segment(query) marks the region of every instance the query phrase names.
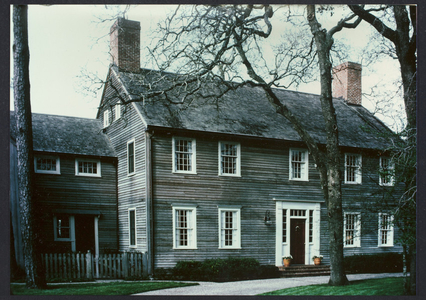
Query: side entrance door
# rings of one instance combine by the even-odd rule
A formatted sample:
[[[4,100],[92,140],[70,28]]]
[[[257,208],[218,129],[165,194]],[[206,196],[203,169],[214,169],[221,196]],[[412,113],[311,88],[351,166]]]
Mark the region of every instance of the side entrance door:
[[[91,253],[95,254],[95,239],[94,218],[92,215],[75,215],[75,231],[76,247],[76,251],[86,253],[89,249]]]
[[[306,219],[290,219],[290,253],[293,257],[292,264],[305,264],[305,227]]]

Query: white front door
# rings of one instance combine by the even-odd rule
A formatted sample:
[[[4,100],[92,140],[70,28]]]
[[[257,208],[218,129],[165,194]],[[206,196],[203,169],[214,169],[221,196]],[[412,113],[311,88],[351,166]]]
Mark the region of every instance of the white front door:
[[[311,257],[320,254],[320,203],[281,201],[276,201],[276,266],[282,266],[283,262],[282,257],[292,255],[296,264],[313,264]],[[296,252],[291,254],[291,251]]]

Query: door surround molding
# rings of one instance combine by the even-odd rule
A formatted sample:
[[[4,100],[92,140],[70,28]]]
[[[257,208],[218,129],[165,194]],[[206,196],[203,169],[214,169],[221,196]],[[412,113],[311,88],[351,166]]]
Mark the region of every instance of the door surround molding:
[[[291,219],[306,219],[305,228],[305,265],[312,264],[311,256],[320,254],[320,203],[318,202],[285,201],[276,201],[276,237],[275,266],[283,266],[282,256],[290,255],[290,238],[289,231]],[[313,221],[312,242],[309,242],[309,210],[313,210]],[[286,242],[283,242],[283,210],[287,209],[286,222],[287,227],[286,234],[287,235]],[[290,216],[290,210],[305,210],[306,212],[305,216]]]

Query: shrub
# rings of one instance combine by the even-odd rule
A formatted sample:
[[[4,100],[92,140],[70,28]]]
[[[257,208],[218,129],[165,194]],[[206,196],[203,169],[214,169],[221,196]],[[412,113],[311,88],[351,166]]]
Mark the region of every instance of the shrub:
[[[403,263],[402,254],[398,253],[383,253],[379,254],[357,255],[348,256],[344,258],[344,264],[346,272],[355,273],[383,273],[402,272]]]
[[[226,281],[243,280],[247,279],[279,277],[278,269],[274,266],[261,266],[257,260],[252,258],[228,258],[226,259],[217,258],[213,259],[207,259],[202,262],[192,261],[179,261],[173,269],[173,275],[174,279],[191,280]]]

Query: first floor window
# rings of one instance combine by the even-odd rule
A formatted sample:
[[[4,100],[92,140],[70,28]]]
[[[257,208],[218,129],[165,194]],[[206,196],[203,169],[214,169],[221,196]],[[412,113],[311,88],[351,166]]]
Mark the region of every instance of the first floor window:
[[[393,237],[394,233],[393,222],[393,218],[391,215],[384,213],[380,213],[379,216],[379,222],[378,241],[378,245],[381,246],[393,246]]]
[[[394,165],[390,158],[384,157],[380,157],[380,168],[379,175],[380,185],[388,186],[392,186],[393,185],[394,177]]]
[[[175,137],[173,139],[173,172],[182,173],[196,173],[196,143],[195,139],[187,139]]]
[[[58,215],[54,216],[54,240],[57,241],[72,241],[73,237],[74,225],[74,218],[73,216],[65,215]]]
[[[135,170],[135,142],[134,140],[127,142],[127,169],[128,175],[134,174]]]
[[[308,180],[308,152],[305,150],[290,149],[290,180]]]
[[[196,207],[173,207],[173,228],[174,232],[173,239],[173,244],[174,248],[179,249],[196,249]]]
[[[103,122],[104,128],[108,127],[110,124],[109,111],[110,110],[106,109],[103,114]]]
[[[355,154],[345,154],[345,183],[352,183],[359,184],[362,182],[361,165],[361,155]]]
[[[134,209],[129,209],[129,246],[134,247],[136,246],[136,240],[137,242],[136,233],[136,210]]]
[[[59,157],[38,156],[35,156],[34,160],[35,170],[36,173],[55,174],[60,174],[60,162]]]
[[[241,248],[240,233],[241,235],[240,228],[240,209],[235,209],[219,208],[219,248]]]
[[[360,225],[360,217],[361,217],[359,213],[345,213],[344,216],[344,246],[347,247],[360,247],[360,236],[361,232]]]
[[[77,159],[76,159],[76,167],[75,165],[76,171],[76,175],[81,176],[89,176],[100,177],[101,175],[101,170],[100,161],[98,160]]]
[[[219,175],[234,176],[240,176],[240,170],[241,152],[239,143],[225,142],[219,142]]]

